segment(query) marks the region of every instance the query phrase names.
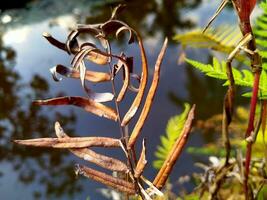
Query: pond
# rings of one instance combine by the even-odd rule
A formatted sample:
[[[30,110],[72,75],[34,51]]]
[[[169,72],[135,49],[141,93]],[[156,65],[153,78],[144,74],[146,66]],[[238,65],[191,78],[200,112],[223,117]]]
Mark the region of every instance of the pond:
[[[32,100],[50,98],[60,94],[85,96],[84,92],[77,81],[65,79],[60,82],[54,82],[48,69],[58,64],[70,65],[71,58],[64,52],[52,47],[42,36],[42,32],[48,32],[60,40],[65,41],[69,31],[77,23],[93,23],[102,22],[108,19],[111,13],[111,8],[118,4],[118,1],[91,0],[46,0],[26,1],[8,1],[7,7],[0,7],[0,19],[1,23],[0,34],[0,153],[0,187],[1,199],[85,199],[89,197],[93,199],[105,199],[99,192],[104,186],[83,177],[76,177],[74,171],[74,163],[82,163],[95,168],[92,164],[83,162],[66,151],[23,147],[16,145],[11,141],[15,139],[25,139],[43,137],[54,137],[54,121],[60,121],[66,132],[71,135],[88,136],[99,135],[119,138],[120,134],[117,124],[85,112],[79,108],[57,107],[38,107],[31,104]],[[142,137],[148,138],[147,147],[149,154],[145,176],[152,179],[157,172],[152,166],[152,162],[155,158],[153,153],[160,142],[160,135],[165,133],[166,124],[169,118],[182,112],[184,102],[197,105],[197,119],[205,119],[222,111],[222,101],[226,88],[221,87],[222,82],[207,78],[201,75],[195,70],[188,66],[177,62],[181,47],[171,39],[174,35],[193,28],[204,26],[216,8],[217,2],[210,0],[183,0],[175,1],[151,0],[145,1],[138,0],[121,2],[126,4],[126,9],[121,15],[124,20],[142,34],[147,54],[149,66],[149,81],[151,81],[154,65],[165,36],[169,37],[170,41],[162,66],[160,83],[151,112],[142,131]],[[184,187],[188,190],[192,190],[193,185],[189,183],[181,186],[176,182],[180,176],[189,175],[199,169],[194,166],[194,162],[207,159],[203,157],[193,156],[184,151],[171,175],[171,182],[175,184],[172,191],[177,192]],[[219,136],[212,134],[205,134],[194,129],[186,146],[199,146]],[[187,56],[209,62],[209,51],[191,49],[187,51]],[[226,18],[231,23],[236,23],[232,10],[229,7],[215,23],[222,23]],[[136,43],[127,48],[127,54],[138,58],[139,52]],[[125,49],[124,43],[114,41],[112,44],[117,52]],[[96,89],[103,90],[111,89],[106,85],[102,85]],[[239,99],[239,103],[248,104],[247,100]],[[133,96],[127,95],[127,101],[131,101]],[[111,155],[121,156],[116,153],[111,151]],[[139,62],[137,58],[134,62],[137,66]],[[121,109],[127,109],[126,105],[122,105]]]

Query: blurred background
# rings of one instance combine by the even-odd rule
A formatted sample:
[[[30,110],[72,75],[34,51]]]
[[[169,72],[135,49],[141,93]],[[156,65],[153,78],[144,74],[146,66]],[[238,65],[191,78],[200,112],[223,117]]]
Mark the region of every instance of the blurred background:
[[[31,100],[49,98],[64,94],[85,96],[79,81],[65,79],[60,82],[54,82],[48,69],[58,64],[70,65],[71,57],[64,52],[50,45],[42,36],[42,32],[48,32],[61,41],[65,41],[69,32],[77,24],[105,22],[110,17],[112,9],[120,3],[125,3],[127,7],[119,17],[140,32],[143,37],[149,63],[150,81],[155,62],[164,38],[168,37],[170,42],[163,62],[160,83],[150,115],[142,131],[142,136],[148,138],[147,146],[149,150],[148,165],[144,174],[150,179],[154,178],[157,172],[152,166],[152,162],[155,158],[153,153],[160,141],[159,136],[165,133],[166,124],[169,118],[182,112],[184,102],[197,105],[197,119],[204,120],[222,111],[222,102],[226,89],[221,87],[222,82],[203,76],[199,72],[185,64],[178,64],[178,59],[182,48],[172,39],[176,34],[205,25],[214,12],[220,1],[208,0],[137,0],[133,1],[93,0],[22,0],[18,1],[10,0],[0,6],[0,187],[1,199],[28,199],[85,199],[89,197],[94,200],[105,199],[100,192],[104,186],[82,177],[76,177],[74,171],[74,163],[82,163],[95,168],[92,164],[83,162],[68,152],[63,150],[43,149],[24,147],[12,144],[12,140],[45,137],[54,137],[54,122],[59,121],[67,133],[74,136],[91,136],[95,135],[120,137],[118,125],[105,119],[99,118],[78,108],[70,107],[40,107],[31,105]],[[193,165],[197,161],[206,161],[206,157],[192,155],[184,151],[171,175],[172,189],[176,193],[185,189],[190,192],[194,186],[190,181],[183,185],[178,182],[179,177],[187,175],[200,170]],[[194,129],[189,139],[187,146],[200,147],[204,144],[220,137],[219,133],[201,131]],[[136,43],[128,47],[125,41],[114,41],[112,43],[114,51],[127,51],[127,55],[135,56],[134,65],[140,65],[139,52]],[[188,58],[195,58],[207,63],[211,58],[208,50],[187,49],[186,53]],[[214,24],[229,23],[237,23],[232,8],[228,7]],[[92,86],[97,90],[107,90],[110,86],[102,85],[98,87]],[[241,98],[236,101],[243,105],[247,105],[248,99]],[[129,104],[132,100],[133,96],[127,94],[126,98]],[[110,155],[123,156],[112,151]],[[127,105],[122,105],[122,109],[127,109]]]

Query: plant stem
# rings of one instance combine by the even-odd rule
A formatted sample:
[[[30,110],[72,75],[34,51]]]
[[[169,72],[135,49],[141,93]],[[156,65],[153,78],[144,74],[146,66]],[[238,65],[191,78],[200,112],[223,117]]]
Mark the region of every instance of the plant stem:
[[[253,54],[255,55],[250,55],[251,63],[252,70],[254,70],[254,81],[252,95],[250,105],[250,110],[248,126],[246,132],[246,138],[249,137],[254,130],[254,125],[256,108],[258,95],[260,77],[261,73],[261,63],[260,59],[261,59],[257,53]],[[249,198],[248,193],[249,195],[248,186],[248,179],[250,170],[250,166],[252,147],[252,142],[248,142],[247,144],[246,151],[245,170],[244,179],[244,186],[245,198],[248,200]],[[250,21],[245,21],[240,23],[240,28],[243,35],[250,34],[254,35],[251,27]],[[248,47],[248,49],[254,52],[255,52],[256,48],[256,45],[254,36],[253,35],[253,39],[249,42]]]
[[[111,79],[112,90],[114,97],[115,100],[114,101],[116,109],[118,116],[118,123],[120,128],[121,136],[125,143],[125,146],[127,146],[128,140],[127,135],[126,135],[124,127],[121,126],[121,117],[119,105],[117,101],[117,96],[115,85],[114,76],[113,76],[111,63],[109,63],[109,72],[112,78]],[[143,200],[143,197],[139,187],[138,188],[138,184],[139,180],[138,179],[134,177],[134,165],[132,161],[132,156],[130,155],[135,153],[131,151],[133,150],[130,150],[125,152],[127,152],[127,162],[128,166],[130,169],[131,173],[133,176],[133,180],[135,185],[138,190],[138,193],[141,197]],[[110,48],[109,51],[111,52]],[[129,199],[128,196],[127,199]]]
[[[258,91],[259,87],[260,73],[255,73],[254,78],[254,83],[253,90],[250,107],[250,111],[248,127],[246,133],[246,138],[249,137],[254,130],[254,125],[255,115],[257,100]],[[249,199],[248,193],[249,195],[248,188],[248,180],[250,169],[250,165],[252,149],[252,142],[248,142],[246,148],[246,153],[245,168],[244,183],[244,187],[245,195],[246,199]]]
[[[229,126],[232,120],[232,117],[234,109],[234,105],[235,87],[235,83],[232,70],[232,66],[231,65],[232,59],[231,59],[227,61],[227,68],[226,66],[227,75],[229,83],[228,89],[224,99],[223,117],[222,128],[222,135],[226,153],[225,160],[225,164],[223,165],[227,166],[229,161],[231,146],[229,138]]]

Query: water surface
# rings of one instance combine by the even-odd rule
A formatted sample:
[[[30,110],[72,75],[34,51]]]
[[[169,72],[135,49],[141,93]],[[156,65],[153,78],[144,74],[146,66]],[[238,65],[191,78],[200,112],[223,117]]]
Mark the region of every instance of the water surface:
[[[42,37],[42,32],[48,32],[60,40],[65,41],[70,28],[75,26],[75,23],[95,23],[107,20],[110,16],[112,7],[119,3],[115,1],[97,1],[75,0],[39,1],[30,2],[24,1],[1,8],[0,51],[0,132],[1,139],[0,148],[1,159],[0,164],[0,191],[2,199],[85,199],[89,196],[93,199],[103,199],[97,188],[103,188],[103,186],[83,177],[76,178],[73,169],[75,163],[82,163],[92,167],[96,166],[84,162],[64,150],[41,149],[17,146],[12,143],[12,139],[23,139],[43,137],[54,137],[54,121],[60,121],[66,132],[71,135],[82,136],[93,136],[97,135],[115,137],[120,137],[118,125],[108,120],[96,117],[77,108],[57,107],[42,108],[31,105],[32,99],[42,99],[56,96],[60,93],[67,95],[85,95],[78,81],[65,79],[58,83],[53,81],[48,69],[57,64],[69,65],[71,58],[65,53],[48,44]],[[189,66],[176,64],[181,49],[171,38],[177,33],[185,31],[198,26],[203,26],[208,20],[207,16],[211,16],[217,4],[212,1],[187,0],[175,1],[143,1],[125,1],[127,9],[120,17],[142,33],[147,54],[151,81],[154,65],[165,36],[171,40],[163,62],[160,83],[151,112],[142,131],[142,137],[148,138],[147,145],[149,155],[148,159],[149,164],[145,172],[145,176],[152,179],[156,174],[151,162],[155,159],[153,153],[160,141],[159,136],[165,133],[165,127],[168,120],[171,116],[178,114],[182,111],[184,102],[197,105],[197,118],[204,119],[221,112],[222,104],[225,88],[220,87],[222,83],[209,78],[205,78]],[[196,160],[202,160],[206,158],[193,156],[184,152],[176,165],[171,177],[175,193],[181,188],[177,184],[177,179],[181,176],[191,173],[197,169],[193,165]],[[195,130],[191,135],[187,146],[200,146],[214,138],[210,135],[204,135],[200,132]],[[126,50],[127,54],[139,58],[139,53],[136,43],[125,49],[124,41],[119,42],[113,41],[114,51]],[[188,56],[208,62],[210,59],[208,51],[201,51],[192,49],[187,51]],[[216,23],[220,23],[226,18],[235,23],[231,9],[225,11]],[[134,95],[127,94],[126,103],[121,106],[122,110],[126,109]],[[111,87],[105,84],[95,88],[100,91],[107,91]],[[110,155],[122,157],[122,153],[113,150]],[[188,184],[184,186],[190,191],[193,184]],[[134,59],[135,65],[140,65],[139,59]]]

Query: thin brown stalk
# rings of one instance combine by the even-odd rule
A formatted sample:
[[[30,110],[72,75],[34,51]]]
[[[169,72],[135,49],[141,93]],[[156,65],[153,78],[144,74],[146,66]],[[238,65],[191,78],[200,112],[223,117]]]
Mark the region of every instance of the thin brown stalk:
[[[225,165],[227,165],[229,160],[231,148],[231,146],[229,138],[229,126],[232,120],[232,118],[234,110],[234,103],[235,89],[234,85],[235,83],[233,75],[231,63],[233,61],[229,60],[228,61],[226,67],[227,75],[229,83],[228,89],[224,100],[223,118],[222,125],[222,135],[226,152],[225,161]]]
[[[225,149],[226,152],[224,165],[220,168],[216,174],[216,179],[212,188],[212,190],[210,190],[210,199],[216,199],[217,194],[226,177],[227,173],[231,167],[229,169],[229,161],[231,149],[231,146],[229,136],[229,126],[232,120],[232,118],[234,110],[234,103],[235,89],[234,85],[235,83],[233,75],[231,63],[233,58],[234,58],[234,53],[233,56],[230,55],[226,64],[226,70],[229,83],[228,89],[226,95],[225,93],[223,109],[222,130],[222,137]]]
[[[133,117],[137,111],[139,107],[144,94],[147,83],[148,75],[148,71],[147,60],[145,51],[142,40],[140,36],[138,36],[138,42],[140,50],[142,63],[142,75],[140,84],[138,92],[131,106],[125,115],[123,119],[121,124],[122,126],[126,126]]]
[[[121,101],[125,94],[126,90],[120,95],[123,95],[119,98],[122,98],[118,100],[117,92],[116,91],[114,77],[113,73],[111,64],[109,62],[109,68],[110,74],[113,78],[111,80],[112,90],[114,97],[115,95],[115,99],[114,103],[116,108],[116,112],[118,113],[118,124],[120,128],[121,136],[122,138],[120,142],[121,147],[125,152],[127,160],[127,166],[129,167],[131,175],[132,174],[134,174],[134,164],[132,163],[131,154],[126,151],[124,147],[128,142],[128,136],[125,130],[125,127],[122,127],[121,124],[121,116],[120,112],[119,103]],[[118,59],[123,63],[123,67],[125,68],[124,72],[126,73],[128,72],[129,74],[129,69],[125,60],[120,57],[112,55],[111,58],[114,57]],[[140,194],[140,195],[143,200],[143,197],[140,190],[138,186],[138,178],[137,180],[134,176],[133,178],[134,184],[137,189],[137,193]],[[128,81],[126,75],[125,78],[123,86],[120,92],[120,94],[123,90],[124,86],[128,86],[126,88],[127,90],[129,83],[129,79]],[[107,48],[107,54],[110,54],[111,50],[108,41],[106,41],[109,48],[108,50]],[[126,194],[126,199],[128,200],[129,198],[128,194],[127,196]]]
[[[160,73],[160,68],[163,58],[164,54],[165,54],[168,42],[168,41],[167,37],[165,40],[162,48],[157,59],[155,66],[154,74],[151,86],[148,93],[147,97],[145,101],[145,104],[142,110],[139,118],[133,130],[128,143],[128,147],[127,148],[131,149],[131,148],[135,143],[140,133],[146,119],[151,108],[152,103],[158,86]]]
[[[209,200],[213,200],[217,199],[217,196],[218,192],[222,185],[224,180],[232,169],[233,169],[235,165],[233,164],[229,164],[228,162],[227,166],[225,165],[221,166],[218,170],[218,171],[215,172],[216,174],[215,178],[212,185],[209,189],[210,193],[208,199]]]
[[[77,174],[80,174],[85,176],[96,181],[101,183],[121,192],[124,192],[130,195],[132,195],[136,193],[135,185],[133,183],[117,178],[114,177],[104,173],[85,166],[78,165],[76,171]]]
[[[159,189],[160,189],[165,185],[166,181],[169,176],[172,169],[175,163],[180,156],[183,149],[188,139],[189,134],[191,130],[194,118],[195,106],[194,104],[187,117],[187,119],[184,126],[179,138],[176,141],[168,155],[161,168],[154,180],[153,183],[153,185]]]
[[[33,146],[40,147],[64,148],[76,148],[97,147],[120,147],[120,140],[112,138],[106,137],[73,137],[69,138],[40,138],[36,139],[20,140],[14,140],[14,142],[23,145]]]
[[[104,105],[104,104],[99,103],[87,98],[75,96],[71,97],[69,96],[65,96],[67,97],[61,97],[43,100],[36,100],[32,103],[35,105],[72,105],[80,107],[82,107],[85,111],[90,112],[101,117],[104,117],[112,120],[117,121],[118,117],[116,111],[109,107]]]
[[[204,27],[203,33],[208,29],[211,24],[220,13],[230,0],[222,0],[221,4],[219,6],[215,12],[215,13],[209,21],[205,28]]]

